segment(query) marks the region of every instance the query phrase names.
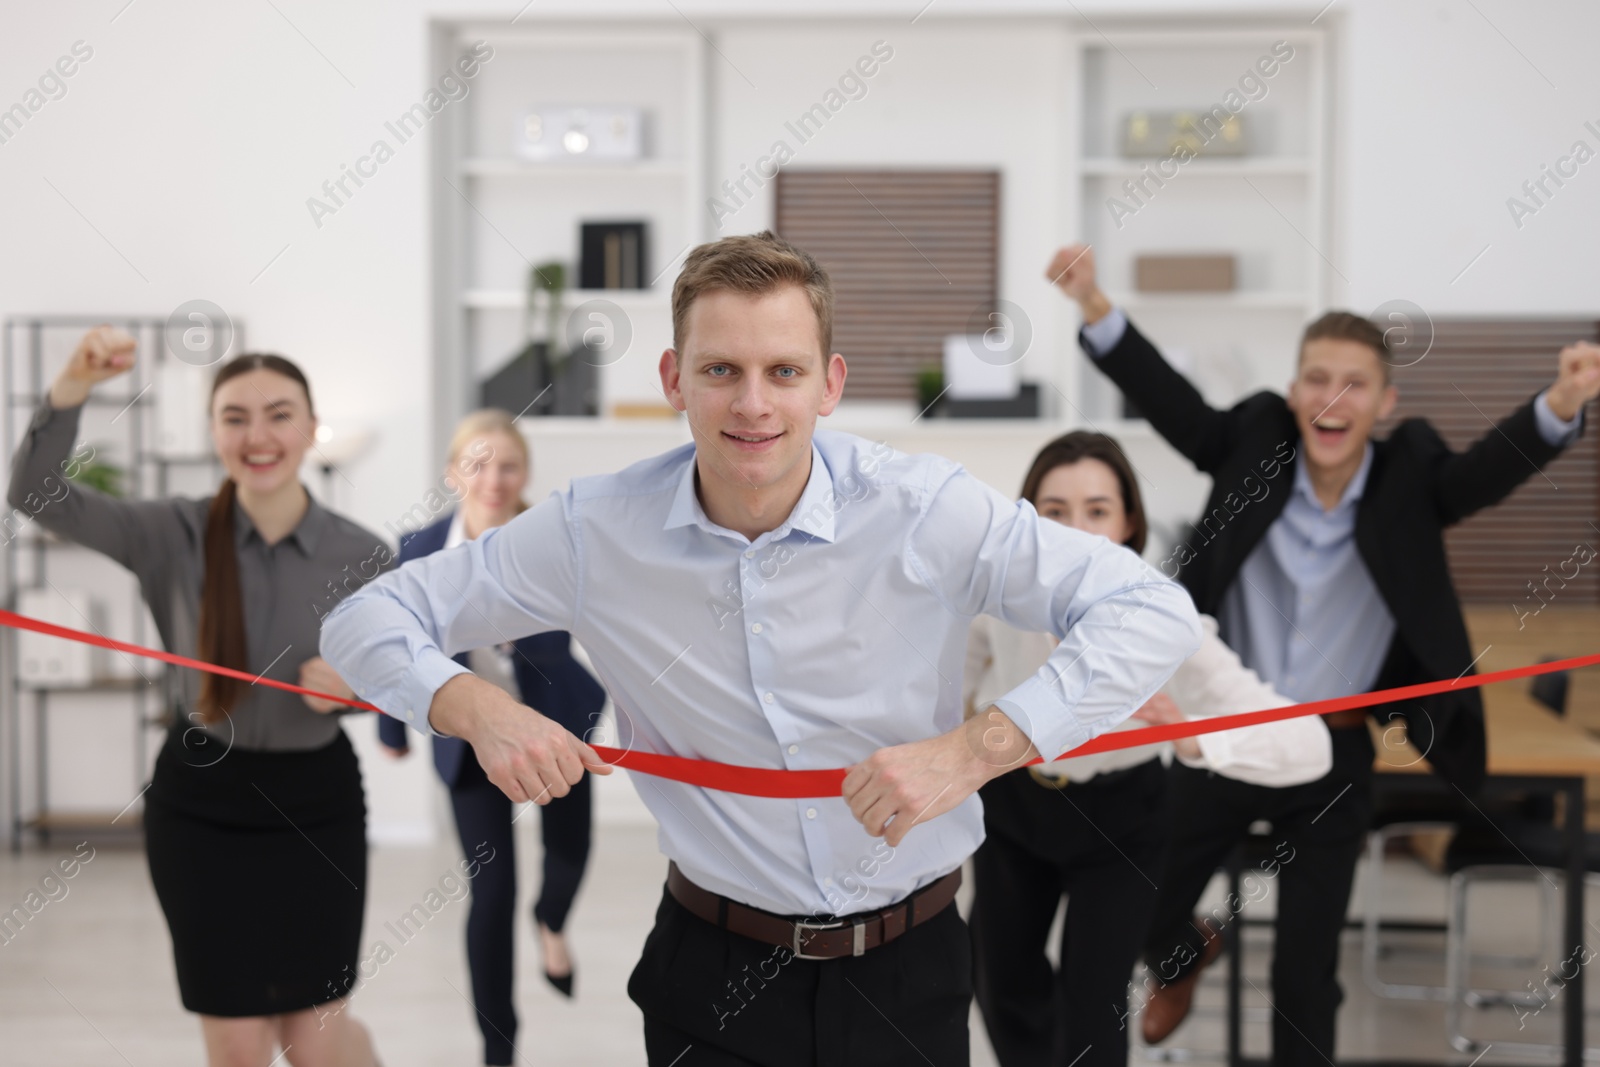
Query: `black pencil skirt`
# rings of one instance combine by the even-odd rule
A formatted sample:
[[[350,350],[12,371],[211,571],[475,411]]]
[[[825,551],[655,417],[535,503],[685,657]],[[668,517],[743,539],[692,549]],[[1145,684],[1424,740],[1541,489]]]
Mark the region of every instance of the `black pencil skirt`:
[[[307,1009],[348,993],[356,978],[367,874],[364,795],[357,757],[343,731],[323,748],[289,753],[228,749],[193,728],[173,727],[156,763],[145,801],[145,840],[151,878],[170,931],[182,1004],[188,1011],[222,1017],[268,1016]]]

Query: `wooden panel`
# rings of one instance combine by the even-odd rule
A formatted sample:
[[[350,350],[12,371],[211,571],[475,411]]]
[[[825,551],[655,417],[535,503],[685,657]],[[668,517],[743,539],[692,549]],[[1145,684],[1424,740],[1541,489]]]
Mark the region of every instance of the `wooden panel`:
[[[1576,564],[1563,565],[1580,541],[1600,549],[1597,488],[1600,471],[1595,427],[1591,424],[1579,442],[1539,473],[1535,472],[1506,501],[1447,531],[1446,544],[1458,591],[1464,602],[1502,606],[1511,619],[1514,604],[1527,611],[1539,610],[1542,602],[1593,605],[1600,602],[1600,559],[1580,569],[1572,580],[1551,579],[1536,600],[1530,586],[1563,569],[1570,575]],[[1554,380],[1560,347],[1575,340],[1600,338],[1600,324],[1593,320],[1486,320],[1456,319],[1435,321],[1433,345],[1418,363],[1393,372],[1401,396],[1394,418],[1378,430],[1385,434],[1397,419],[1419,415],[1430,420],[1453,449],[1464,449],[1511,411]]]
[[[945,335],[966,332],[997,306],[1000,175],[994,171],[785,171],[778,173],[775,231],[813,254],[830,274],[835,290],[834,349],[845,356],[849,370],[845,396],[853,399],[911,400],[916,397],[915,374],[925,366],[941,364]]]

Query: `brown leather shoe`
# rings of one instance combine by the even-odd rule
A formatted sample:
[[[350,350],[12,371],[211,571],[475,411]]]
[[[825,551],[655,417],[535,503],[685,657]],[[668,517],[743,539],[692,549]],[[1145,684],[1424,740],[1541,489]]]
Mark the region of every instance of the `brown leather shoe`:
[[[1203,970],[1218,958],[1224,948],[1221,932],[1209,920],[1197,924],[1206,932],[1207,938],[1197,963],[1188,974],[1168,984],[1159,984],[1152,990],[1144,1006],[1141,1021],[1141,1034],[1145,1044],[1156,1044],[1166,1039],[1182,1023],[1189,1013],[1195,989]]]

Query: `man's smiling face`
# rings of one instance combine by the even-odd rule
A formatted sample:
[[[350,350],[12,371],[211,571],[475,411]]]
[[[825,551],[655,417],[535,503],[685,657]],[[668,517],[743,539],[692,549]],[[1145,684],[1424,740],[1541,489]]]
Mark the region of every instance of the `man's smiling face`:
[[[1304,443],[1306,460],[1311,467],[1332,470],[1358,462],[1377,422],[1391,414],[1397,400],[1397,389],[1388,382],[1381,356],[1366,344],[1348,339],[1324,337],[1304,342],[1297,377],[1289,388],[1288,399]]]
[[[682,351],[666,350],[660,365],[664,393],[673,406],[686,414],[697,446],[701,480],[720,484],[703,488],[745,495],[805,483],[816,419],[833,411],[841,397],[845,374],[843,357],[823,352],[816,316],[804,289],[797,285],[783,285],[757,296],[721,289],[701,294],[687,311]]]

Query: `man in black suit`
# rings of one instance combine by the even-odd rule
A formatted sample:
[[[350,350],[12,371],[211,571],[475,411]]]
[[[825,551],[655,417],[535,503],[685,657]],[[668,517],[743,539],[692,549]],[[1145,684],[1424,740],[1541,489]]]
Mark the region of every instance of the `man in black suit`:
[[[1580,434],[1582,405],[1600,392],[1600,346],[1581,342],[1561,350],[1556,382],[1500,421],[1464,452],[1453,452],[1425,419],[1405,419],[1382,441],[1371,434],[1397,403],[1384,333],[1370,321],[1347,312],[1330,312],[1307,327],[1287,397],[1262,390],[1225,411],[1213,409],[1096,286],[1093,251],[1079,244],[1060,250],[1045,275],[1083,310],[1082,346],[1167,441],[1214,481],[1210,497],[1192,535],[1161,565],[1188,588],[1200,612],[1218,617],[1222,637],[1250,667],[1287,696],[1304,701],[1463,676],[1475,660],[1449,573],[1443,529],[1504,498]],[[1339,937],[1371,807],[1372,746],[1365,715],[1405,716],[1409,737],[1439,773],[1465,792],[1475,791],[1485,775],[1485,734],[1480,690],[1470,687],[1419,701],[1329,715],[1335,767],[1320,781],[1285,789],[1255,786],[1176,764],[1172,768],[1173,840],[1145,957],[1155,979],[1140,1024],[1146,1042],[1162,1041],[1186,1016],[1198,975],[1220,950],[1220,923],[1195,919],[1194,907],[1214,871],[1257,819],[1271,822],[1278,845],[1270,871],[1279,889],[1272,982],[1274,1064],[1331,1063],[1340,993],[1337,977]],[[1238,910],[1231,900],[1219,920]]]

